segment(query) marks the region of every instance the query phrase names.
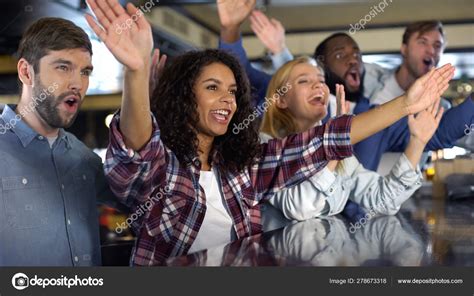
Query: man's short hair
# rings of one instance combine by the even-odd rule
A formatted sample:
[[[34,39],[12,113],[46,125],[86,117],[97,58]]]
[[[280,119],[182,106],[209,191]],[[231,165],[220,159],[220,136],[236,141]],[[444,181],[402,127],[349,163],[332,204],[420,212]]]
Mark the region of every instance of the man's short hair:
[[[412,23],[407,26],[403,35],[402,42],[404,44],[408,44],[408,42],[411,36],[416,33],[419,33],[419,35],[422,35],[427,32],[435,30],[438,30],[443,38],[444,39],[445,38],[442,23],[439,21],[433,20],[429,20],[427,21],[421,21]]]
[[[327,43],[331,40],[338,37],[348,37],[352,39],[348,34],[342,32],[338,32],[329,36],[322,41],[316,48],[313,57],[320,65],[324,65],[326,64],[325,59],[325,57],[327,49]]]
[[[42,57],[48,54],[48,52],[54,50],[73,49],[82,48],[87,50],[92,56],[92,46],[89,38],[83,29],[77,26],[72,22],[68,20],[60,18],[46,17],[48,18],[42,18],[30,25],[24,33],[20,42],[18,52],[18,59],[24,58],[32,65],[35,72],[39,72],[39,62]]]

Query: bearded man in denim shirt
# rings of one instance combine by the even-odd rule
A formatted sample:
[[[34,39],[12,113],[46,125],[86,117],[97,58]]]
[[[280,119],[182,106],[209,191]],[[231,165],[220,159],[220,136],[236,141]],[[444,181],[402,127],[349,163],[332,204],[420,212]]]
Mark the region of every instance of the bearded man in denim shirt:
[[[0,117],[0,266],[88,266],[101,264],[99,226],[96,207],[97,197],[111,196],[108,186],[104,179],[101,159],[73,135],[65,131],[75,120],[89,84],[89,77],[92,71],[92,45],[86,33],[70,21],[58,18],[42,18],[31,25],[24,34],[19,46],[18,77],[21,82],[21,96],[18,105],[6,105]]]

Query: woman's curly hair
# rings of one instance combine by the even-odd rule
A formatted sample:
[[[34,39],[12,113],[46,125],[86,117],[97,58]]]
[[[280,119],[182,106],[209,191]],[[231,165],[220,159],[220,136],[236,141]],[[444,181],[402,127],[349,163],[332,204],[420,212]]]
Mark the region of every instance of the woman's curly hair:
[[[211,162],[214,154],[218,157],[223,171],[240,171],[253,163],[259,152],[259,141],[257,124],[253,123],[246,128],[240,130],[236,135],[231,128],[236,124],[237,126],[250,116],[252,112],[250,89],[248,78],[237,60],[229,54],[221,50],[209,49],[202,51],[191,51],[177,57],[164,70],[159,79],[158,83],[151,96],[151,108],[156,118],[160,128],[163,143],[174,152],[180,162],[185,163],[198,156],[198,141],[196,128],[199,121],[194,86],[204,67],[214,63],[220,63],[226,65],[233,73],[237,84],[236,99],[237,109],[230,122],[226,133],[214,139],[213,147],[209,156],[209,162]]]

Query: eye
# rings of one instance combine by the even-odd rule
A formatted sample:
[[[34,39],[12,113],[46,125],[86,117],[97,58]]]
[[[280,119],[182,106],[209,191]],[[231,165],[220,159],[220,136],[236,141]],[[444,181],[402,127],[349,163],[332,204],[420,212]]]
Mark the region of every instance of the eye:
[[[231,89],[229,92],[230,94],[235,95],[236,95],[237,90],[235,89]]]
[[[341,59],[345,56],[341,53],[336,53],[335,56],[336,59]]]
[[[299,84],[303,84],[308,82],[308,80],[306,79],[301,79],[303,80],[299,80],[298,83]]]
[[[64,65],[60,65],[56,67],[58,69],[62,71],[68,71],[69,67],[68,69],[68,66]]]
[[[83,70],[81,73],[81,75],[89,77],[90,75],[91,77],[92,71],[90,70]]]
[[[358,59],[361,55],[360,56],[360,52],[355,52],[354,55],[354,57]]]
[[[214,91],[215,90],[217,90],[217,86],[215,85],[208,85],[206,88],[206,89]]]

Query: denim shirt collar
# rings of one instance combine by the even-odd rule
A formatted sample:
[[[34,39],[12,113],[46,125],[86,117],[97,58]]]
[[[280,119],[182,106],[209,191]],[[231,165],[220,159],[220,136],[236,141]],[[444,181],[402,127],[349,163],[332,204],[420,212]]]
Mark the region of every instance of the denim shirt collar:
[[[20,115],[15,113],[16,105],[5,105],[4,109],[1,115],[2,120],[3,118],[5,128],[9,129],[14,132],[22,143],[23,147],[27,147],[31,143],[35,137],[40,136],[39,134],[23,121]],[[71,145],[70,140],[63,128],[59,129],[58,138],[60,140],[64,140],[68,149],[71,149]]]

